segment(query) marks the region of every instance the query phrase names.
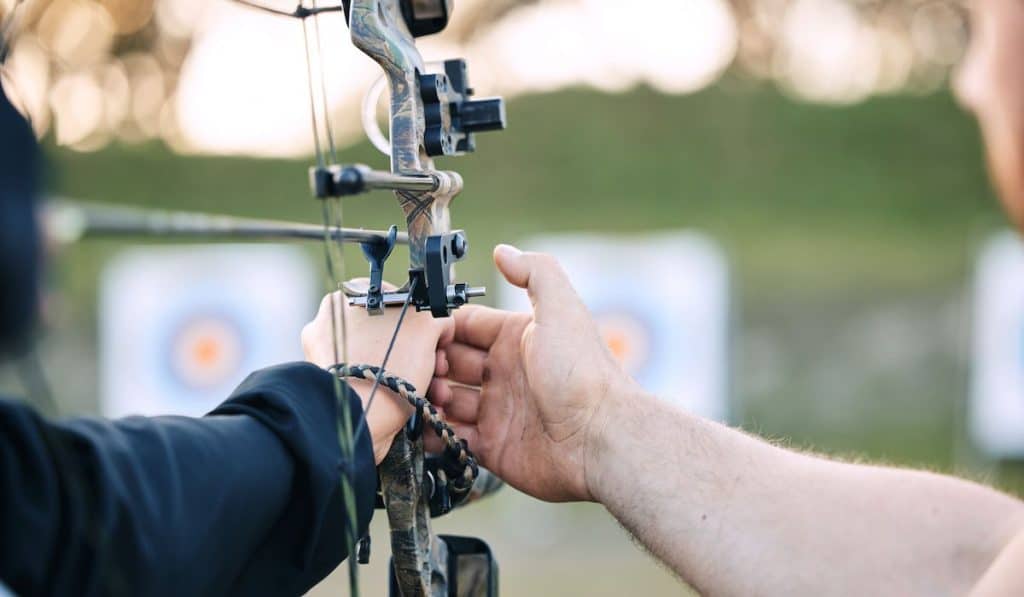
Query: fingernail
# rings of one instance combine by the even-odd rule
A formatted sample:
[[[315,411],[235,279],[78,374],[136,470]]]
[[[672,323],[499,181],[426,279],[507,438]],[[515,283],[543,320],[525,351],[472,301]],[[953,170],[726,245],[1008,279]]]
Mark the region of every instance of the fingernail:
[[[522,251],[515,247],[507,244],[500,244],[495,247],[495,256],[500,256],[504,258],[515,258],[522,254]]]

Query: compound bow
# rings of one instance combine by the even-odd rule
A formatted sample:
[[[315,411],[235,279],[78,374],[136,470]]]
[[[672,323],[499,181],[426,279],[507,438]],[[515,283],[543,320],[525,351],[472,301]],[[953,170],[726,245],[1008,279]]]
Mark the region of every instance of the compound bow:
[[[363,305],[373,315],[392,305],[431,311],[434,317],[444,317],[485,290],[452,281],[452,264],[464,257],[468,248],[464,232],[450,229],[449,204],[463,188],[459,174],[435,169],[432,157],[474,151],[474,132],[505,128],[504,104],[500,98],[474,100],[464,60],[445,60],[442,72],[429,72],[413,39],[443,30],[453,9],[449,0],[345,0],[340,7],[318,7],[315,2],[309,6],[300,5],[289,15],[301,19],[306,36],[311,106],[319,163],[309,171],[313,194],[323,202],[327,265],[337,287],[334,266],[342,261],[333,252],[331,229],[340,230],[340,198],[376,189],[393,190],[405,214],[410,255],[408,283],[395,293],[382,290],[382,268],[398,237],[393,226],[387,235],[363,243],[363,251],[370,263],[370,283],[364,295],[345,288],[353,304]],[[500,482],[485,472],[468,485],[456,483],[443,456],[426,457],[421,435],[423,419],[417,410],[404,432],[399,433],[379,469],[382,503],[388,514],[392,545],[391,592],[403,595],[496,595],[496,569],[486,544],[474,539],[435,536],[430,530],[430,516],[444,514],[461,501],[496,489]],[[361,165],[336,164],[322,72],[318,89],[311,55],[320,53],[318,13],[343,9],[354,46],[374,60],[383,71],[390,94],[390,172],[380,172]],[[456,579],[451,562],[460,554],[478,554],[486,570],[463,569]],[[354,436],[350,421],[343,421],[340,432],[343,449],[351,450]],[[369,543],[364,537],[356,550],[359,561],[366,561]],[[369,399],[369,409],[387,359],[385,354]],[[355,564],[349,564],[352,591],[357,593]],[[319,138],[323,126],[329,148],[325,152]],[[321,94],[321,120],[317,121],[317,92]],[[344,320],[339,322],[344,352]],[[365,101],[371,115],[375,103]]]
[[[457,172],[436,170],[432,157],[465,154],[475,149],[474,133],[505,128],[505,107],[501,98],[473,99],[464,60],[446,60],[439,70],[431,73],[416,47],[414,38],[443,30],[452,11],[452,0],[345,0],[339,5],[317,7],[316,0],[288,12],[247,0],[233,0],[238,3],[278,15],[300,19],[305,37],[309,90],[317,164],[308,171],[313,195],[322,202],[323,226],[206,215],[67,205],[54,210],[67,239],[86,234],[138,234],[183,237],[238,237],[268,239],[323,239],[331,290],[343,289],[351,304],[362,305],[373,315],[392,305],[404,309],[391,339],[393,346],[407,307],[430,311],[434,317],[444,317],[485,290],[453,281],[453,264],[467,255],[466,233],[450,228],[449,206],[464,184]],[[478,539],[433,535],[429,519],[498,489],[502,482],[473,462],[471,469],[451,462],[451,454],[425,455],[421,432],[426,423],[441,430],[436,414],[420,399],[420,405],[379,466],[380,492],[378,506],[386,509],[391,531],[392,561],[389,591],[395,596],[497,595],[497,567],[486,544]],[[390,171],[377,171],[363,165],[337,164],[322,69],[313,65],[320,53],[319,14],[341,11],[345,14],[353,44],[381,67],[390,96],[390,142],[376,129],[375,108],[380,82],[371,89],[363,111],[364,126],[377,147],[390,155]],[[341,198],[373,190],[393,190],[405,214],[407,233],[346,228],[341,227]],[[351,480],[343,474],[342,489],[352,507],[347,514],[350,591],[358,594],[357,563],[369,560],[369,537],[357,538]],[[347,242],[359,242],[370,265],[370,284],[362,293],[344,284],[342,245]],[[409,245],[408,282],[398,291],[385,292],[381,283],[384,263],[396,243]],[[345,309],[334,308],[335,362],[345,363]],[[358,367],[360,373],[372,372],[374,382],[366,409],[371,408],[375,392],[382,383],[400,389],[393,378],[383,376],[390,348],[379,367]],[[358,432],[345,418],[338,423],[341,452],[350,457]],[[336,399],[343,399],[341,381],[336,384]],[[337,372],[351,374],[351,366],[338,367]],[[348,417],[348,408],[340,408],[341,417]]]

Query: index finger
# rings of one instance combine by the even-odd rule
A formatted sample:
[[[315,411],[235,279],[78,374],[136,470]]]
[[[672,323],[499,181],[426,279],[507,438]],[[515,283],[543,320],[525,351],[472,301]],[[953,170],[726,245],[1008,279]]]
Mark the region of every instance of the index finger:
[[[486,350],[494,343],[510,313],[487,307],[475,305],[467,305],[454,312],[455,329],[454,334],[454,341]]]

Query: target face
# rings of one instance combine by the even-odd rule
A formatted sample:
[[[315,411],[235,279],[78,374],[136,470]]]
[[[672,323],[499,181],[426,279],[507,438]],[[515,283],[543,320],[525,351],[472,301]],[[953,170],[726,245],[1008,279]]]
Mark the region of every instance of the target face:
[[[237,373],[244,360],[245,342],[238,327],[230,318],[220,314],[190,316],[173,334],[168,348],[169,362],[173,376],[183,387],[203,390],[220,385],[237,378]]]
[[[100,310],[100,366],[102,411],[109,416],[175,414],[199,416],[219,405],[249,373],[265,366],[302,359],[300,335],[303,326],[316,312],[317,299],[315,267],[301,250],[273,245],[217,245],[209,246],[131,248],[109,263],[102,276]]]
[[[974,293],[974,322],[970,395],[968,411],[971,438],[984,452],[995,458],[1024,459],[1024,244],[1011,232],[993,238],[985,245],[977,264]]]
[[[654,340],[652,332],[648,324],[636,315],[625,310],[614,310],[594,314],[598,329],[609,350],[627,373],[634,377],[639,376],[651,358],[650,354]]]

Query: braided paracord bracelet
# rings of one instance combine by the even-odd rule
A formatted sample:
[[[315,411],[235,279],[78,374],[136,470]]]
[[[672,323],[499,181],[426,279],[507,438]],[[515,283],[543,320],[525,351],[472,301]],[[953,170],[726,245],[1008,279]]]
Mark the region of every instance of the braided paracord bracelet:
[[[422,417],[423,421],[430,426],[446,446],[441,458],[445,461],[444,473],[450,478],[439,480],[450,484],[452,490],[461,493],[469,491],[478,475],[478,465],[465,440],[458,437],[453,429],[446,423],[433,405],[417,392],[416,388],[406,380],[388,373],[375,366],[358,364],[350,365],[339,363],[328,369],[341,378],[355,378],[373,381],[380,377],[380,385],[386,387],[400,396],[413,406]]]

